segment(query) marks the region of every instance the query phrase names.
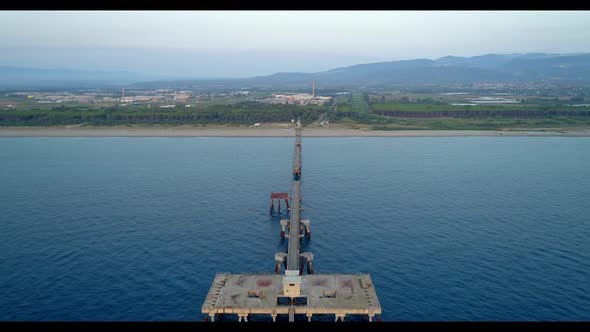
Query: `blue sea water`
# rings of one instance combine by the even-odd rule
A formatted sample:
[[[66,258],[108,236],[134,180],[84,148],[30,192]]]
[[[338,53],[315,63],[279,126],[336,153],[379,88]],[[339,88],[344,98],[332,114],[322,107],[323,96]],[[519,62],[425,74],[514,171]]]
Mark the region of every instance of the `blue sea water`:
[[[383,310],[383,321],[484,320],[529,321],[590,320],[590,138],[492,137],[448,138],[303,138],[303,216],[311,220],[313,237],[304,250],[313,252],[315,273],[371,273]],[[69,321],[137,321],[202,320],[200,309],[216,272],[273,272],[275,252],[285,250],[286,243],[280,241],[279,217],[268,217],[270,191],[289,191],[294,138],[1,138],[0,143],[0,320]]]

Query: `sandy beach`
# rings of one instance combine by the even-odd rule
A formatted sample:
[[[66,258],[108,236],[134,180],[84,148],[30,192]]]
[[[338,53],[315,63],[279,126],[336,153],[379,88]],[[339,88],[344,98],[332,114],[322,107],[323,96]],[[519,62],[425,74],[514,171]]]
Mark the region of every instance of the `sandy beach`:
[[[294,135],[293,129],[284,127],[226,127],[164,126],[160,127],[122,126],[109,127],[79,126],[56,126],[54,127],[0,127],[0,137],[289,137]],[[356,129],[337,127],[324,128],[312,127],[304,130],[305,137],[453,137],[476,136],[572,136],[581,137],[585,136],[590,137],[590,129],[555,129],[486,131],[480,130],[395,130],[387,131]]]

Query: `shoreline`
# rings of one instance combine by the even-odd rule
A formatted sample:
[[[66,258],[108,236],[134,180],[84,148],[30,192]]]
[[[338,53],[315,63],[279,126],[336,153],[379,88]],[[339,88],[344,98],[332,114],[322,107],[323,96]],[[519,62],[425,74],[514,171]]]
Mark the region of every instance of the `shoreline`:
[[[0,127],[0,137],[293,137],[294,133],[293,128],[279,127],[195,127],[191,126],[151,127],[129,127],[59,126],[54,127]],[[492,137],[515,136],[568,137],[590,137],[590,129],[563,129],[557,128],[553,129],[521,130],[426,130],[393,130],[389,131],[353,129],[338,127],[323,128],[315,127],[304,128],[305,137]]]

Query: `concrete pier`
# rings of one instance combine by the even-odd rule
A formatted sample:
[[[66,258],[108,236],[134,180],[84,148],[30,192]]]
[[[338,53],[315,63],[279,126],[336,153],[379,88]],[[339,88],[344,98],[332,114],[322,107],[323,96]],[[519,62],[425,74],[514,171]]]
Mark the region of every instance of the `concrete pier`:
[[[288,234],[287,252],[279,252],[275,254],[275,274],[217,274],[202,307],[202,313],[208,315],[213,323],[215,315],[228,314],[237,314],[239,322],[247,322],[250,314],[269,315],[274,323],[279,315],[287,315],[289,322],[295,321],[295,315],[305,315],[308,322],[312,321],[313,315],[334,315],[335,322],[344,321],[347,315],[365,315],[371,323],[376,315],[381,315],[381,307],[369,274],[314,274],[313,267],[314,254],[307,252],[301,252],[301,238],[305,237],[309,239],[311,235],[310,220],[301,218],[301,190],[302,186],[301,151],[302,146],[301,141],[302,127],[299,119],[295,131],[296,136],[292,178],[292,192],[290,197],[285,193],[271,193],[271,202],[270,215],[274,213],[274,199],[278,200],[279,213],[281,199],[290,198],[292,203],[284,202],[290,213],[290,219],[280,220],[282,240]],[[281,263],[285,265],[284,275],[281,275]],[[307,265],[307,275],[303,274]]]
[[[347,315],[367,315],[370,321],[382,312],[371,278],[368,274],[322,274],[301,276],[301,297],[306,297],[307,305],[280,305],[277,299],[283,296],[283,276],[274,274],[217,274],[205,302],[202,307],[202,312],[210,316],[217,314],[238,314],[240,320],[247,319],[248,314],[268,315],[274,322],[279,314],[288,316],[291,307],[294,315],[306,315],[308,320],[315,315],[334,315],[334,319],[344,320]]]

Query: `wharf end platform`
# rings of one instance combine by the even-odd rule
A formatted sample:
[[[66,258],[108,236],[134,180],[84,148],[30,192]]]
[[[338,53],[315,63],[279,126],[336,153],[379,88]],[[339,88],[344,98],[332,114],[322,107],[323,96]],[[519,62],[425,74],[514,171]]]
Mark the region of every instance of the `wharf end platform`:
[[[364,315],[371,322],[376,315],[381,315],[381,307],[369,274],[314,274],[301,276],[301,293],[299,297],[291,298],[283,296],[283,276],[274,274],[217,274],[202,307],[202,313],[209,316],[209,321],[215,321],[218,315],[231,314],[238,314],[238,321],[248,321],[248,315],[268,315],[275,322],[278,315],[289,316],[289,321],[294,321],[294,315],[305,315],[308,321],[312,321],[313,315],[334,315],[335,321],[343,321],[347,315]]]

